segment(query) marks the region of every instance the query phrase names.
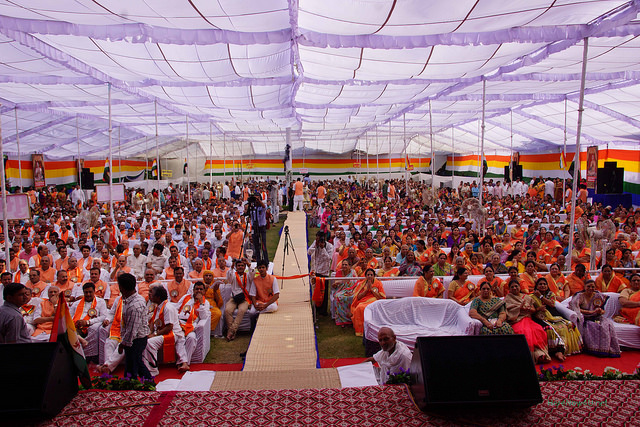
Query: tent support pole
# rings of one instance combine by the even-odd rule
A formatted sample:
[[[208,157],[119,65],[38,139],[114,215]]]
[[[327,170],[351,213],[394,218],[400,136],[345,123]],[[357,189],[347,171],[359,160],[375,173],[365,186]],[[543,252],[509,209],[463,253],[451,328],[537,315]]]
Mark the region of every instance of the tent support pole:
[[[452,125],[451,129],[452,133],[451,137],[452,149],[452,169],[451,167],[452,173],[452,182],[451,180],[452,186],[452,191],[455,187],[455,161],[454,140],[454,128]],[[482,191],[482,188],[480,188],[480,191]]]
[[[568,252],[568,265],[571,265],[572,252],[574,243],[575,221],[577,184],[579,180],[581,166],[580,155],[580,142],[584,100],[585,85],[587,65],[588,55],[588,38],[584,38],[583,43],[584,43],[582,65],[582,69],[580,91],[577,126],[576,133],[576,141],[574,163],[573,191],[572,196],[570,218],[570,226]]]
[[[370,175],[369,156],[370,141],[369,140],[368,135],[366,135],[367,141],[366,145],[367,149],[366,159],[367,165],[367,175],[366,180],[367,178],[367,184],[369,183]]]
[[[23,193],[22,170],[21,163],[21,154],[18,123],[18,118],[17,107],[14,108],[15,118],[16,140],[17,145],[18,157],[19,178],[20,182],[19,185],[21,194],[22,193]],[[77,125],[77,116],[76,118],[76,127]]]
[[[80,160],[81,152],[80,147],[79,130],[78,119],[78,115],[76,115],[76,137],[78,153],[78,159],[76,163],[78,170],[79,185],[81,190],[82,190],[82,171],[80,167]]]
[[[0,120],[0,159],[3,159],[0,162],[0,181],[2,197],[3,228],[4,239],[5,243],[5,260],[10,260],[10,250],[8,228],[7,196],[6,185],[5,168],[3,146],[2,139],[1,124]],[[9,268],[9,261],[7,261],[7,272]]]
[[[226,135],[227,134],[223,133],[223,176],[226,181]],[[212,153],[211,151],[211,155],[212,157]]]
[[[388,133],[389,141],[389,180],[391,180],[391,168],[392,158],[391,153],[392,149],[391,136],[391,119],[389,122],[389,135]]]
[[[408,182],[409,170],[408,171],[409,165],[409,161],[407,151],[408,143],[406,139],[406,114],[403,114],[403,132],[404,150],[404,154],[406,163],[405,170],[405,197],[408,197],[409,193],[409,186]]]
[[[435,185],[435,159],[433,143],[433,136],[432,119],[432,115],[431,100],[429,100],[429,125],[431,153],[431,159],[430,163],[431,169],[431,178],[432,176],[431,186],[434,187]]]
[[[161,169],[159,152],[158,133],[158,123],[157,104],[157,100],[154,100],[155,129],[156,158],[156,164],[157,166],[156,171],[157,177],[158,205],[158,209],[161,214],[162,212],[162,207],[160,193],[161,193],[160,184],[161,172],[160,174]]]
[[[376,179],[379,186],[379,150],[380,152],[379,146],[378,133],[378,129],[376,125]]]
[[[562,157],[561,162],[563,167],[562,171],[563,179],[563,189],[562,193],[561,200],[562,205],[565,205],[566,180],[566,153],[567,131],[567,99],[565,95],[564,108],[564,139],[563,150],[561,154]]]
[[[211,191],[213,191],[213,123],[209,122],[209,187],[211,187]],[[223,146],[224,148],[224,143]]]
[[[484,169],[484,151],[485,129],[485,117],[486,95],[486,81],[483,77],[482,107],[482,113],[481,136],[481,150],[480,175],[480,184],[479,197],[480,205],[482,208],[483,199],[483,195]],[[482,220],[482,224],[478,224],[479,226],[480,235],[484,236],[485,222],[486,221]]]
[[[187,176],[186,174],[187,182],[187,195],[189,202],[191,202],[191,198],[190,177],[190,172],[191,168],[189,162],[190,162],[189,147],[189,129],[188,116],[185,116],[186,136],[186,141],[187,163]]]
[[[108,85],[108,125],[109,147],[109,193],[110,213],[111,217],[115,220],[114,212],[113,207],[113,172],[114,174],[113,164],[112,129],[112,116],[111,93],[111,82]]]

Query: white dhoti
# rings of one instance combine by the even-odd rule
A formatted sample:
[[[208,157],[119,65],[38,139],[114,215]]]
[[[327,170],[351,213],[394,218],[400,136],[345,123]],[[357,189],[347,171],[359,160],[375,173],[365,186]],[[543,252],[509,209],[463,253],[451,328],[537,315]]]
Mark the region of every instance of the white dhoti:
[[[118,347],[120,342],[114,339],[108,338],[105,341],[104,348],[105,356],[104,365],[108,368],[110,372],[113,372],[117,367],[120,364],[124,361],[125,357],[124,350],[122,354],[118,353]]]
[[[294,195],[293,202],[294,202],[293,207],[293,209],[294,211],[303,210],[304,195]]]
[[[84,353],[86,357],[99,356],[99,331],[102,323],[96,323],[88,327],[87,335],[85,338],[88,342],[87,346],[83,348]]]
[[[31,337],[32,341],[41,342],[48,342],[50,338],[50,334],[45,333],[47,332],[43,332],[39,334],[39,335]]]
[[[158,365],[163,362],[158,359],[158,353],[163,346],[164,340],[164,336],[155,336],[148,339],[146,348],[143,354],[143,360],[150,372],[152,376],[156,376],[159,374]],[[179,364],[184,363],[187,359],[185,340],[184,336],[178,335],[174,335],[175,339],[176,363]],[[193,348],[195,349],[195,344]]]

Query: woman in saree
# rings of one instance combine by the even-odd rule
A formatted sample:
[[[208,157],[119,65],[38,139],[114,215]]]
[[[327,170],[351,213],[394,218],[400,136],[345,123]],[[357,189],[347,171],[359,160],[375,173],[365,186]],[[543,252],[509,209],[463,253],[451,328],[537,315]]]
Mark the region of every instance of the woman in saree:
[[[478,254],[474,253],[469,257],[469,261],[467,266],[469,269],[472,275],[479,275],[483,274],[483,268],[482,264],[479,263],[478,258]]]
[[[416,280],[412,297],[421,297],[440,298],[444,292],[444,288],[439,279],[435,278],[433,269],[429,263],[423,267],[422,275]]]
[[[561,272],[560,267],[558,263],[552,263],[549,269],[550,273],[545,276],[550,290],[555,296],[556,300],[560,302],[564,300],[570,296],[570,289],[565,277]]]
[[[570,302],[569,307],[578,314],[578,328],[583,338],[585,352],[600,357],[620,357],[620,350],[619,345],[612,320],[604,316],[605,311],[604,308],[607,298],[606,296],[596,291],[595,281],[591,279],[587,279],[585,283],[585,289],[576,293]]]
[[[497,297],[492,295],[492,288],[488,281],[483,281],[479,286],[480,294],[471,303],[469,314],[471,318],[479,320],[483,325],[481,329],[481,335],[501,335],[514,334],[512,327],[506,322],[507,314],[504,301]]]
[[[476,296],[477,290],[477,286],[466,278],[468,278],[468,270],[465,268],[459,268],[454,276],[452,281],[449,285],[448,292],[448,298],[463,306],[467,304]]]
[[[521,260],[521,250],[515,249],[511,252],[504,264],[507,268],[514,267],[517,269],[518,273],[521,273],[525,271],[525,266]]]
[[[620,295],[619,300],[621,307],[620,314],[626,322],[640,327],[640,274],[635,273],[630,276],[630,287],[622,291]]]
[[[383,260],[383,267],[378,270],[377,275],[379,277],[397,277],[400,273],[399,268],[394,266],[394,260],[389,256],[385,256]]]
[[[494,270],[492,266],[488,264],[484,269],[485,278],[481,279],[478,285],[480,289],[480,286],[484,283],[488,283],[491,289],[492,294],[496,297],[504,297],[503,280],[500,278],[495,276]]]
[[[337,325],[344,327],[351,324],[350,309],[352,302],[356,280],[350,279],[356,277],[348,260],[344,260],[341,264],[341,270],[336,273],[336,277],[341,277],[345,279],[332,282],[331,289],[331,311]]]
[[[528,294],[532,292],[535,286],[538,276],[536,269],[535,262],[531,260],[525,262],[525,272],[520,274],[520,281],[521,291],[526,294]]]
[[[375,271],[369,268],[365,272],[365,279],[359,282],[356,287],[354,293],[353,301],[351,305],[352,322],[354,327],[356,336],[362,336],[364,328],[364,309],[370,304],[380,299],[386,299],[383,286],[381,282],[375,278]]]
[[[565,361],[565,355],[578,354],[582,349],[582,339],[578,330],[572,322],[562,317],[555,306],[556,298],[554,294],[549,288],[546,278],[539,278],[536,282],[534,290],[531,296],[536,311],[534,321],[541,325],[546,332],[549,350],[549,354],[554,355],[559,361]]]
[[[515,333],[525,335],[526,340],[535,363],[545,363],[551,360],[547,348],[547,334],[541,326],[533,321],[531,317],[536,311],[531,296],[520,293],[520,284],[514,280],[509,281],[509,291],[504,300],[507,311],[507,318]]]
[[[597,292],[610,292],[619,293],[627,287],[620,278],[614,273],[613,268],[610,264],[605,264],[601,269],[601,274],[595,279],[596,287]]]

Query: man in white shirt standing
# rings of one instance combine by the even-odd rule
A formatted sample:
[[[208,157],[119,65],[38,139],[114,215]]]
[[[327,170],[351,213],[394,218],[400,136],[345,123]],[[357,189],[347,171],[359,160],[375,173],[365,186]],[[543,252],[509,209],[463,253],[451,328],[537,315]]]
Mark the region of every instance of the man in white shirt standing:
[[[228,181],[225,181],[222,192],[222,199],[225,200],[230,200],[231,198],[231,193]]]
[[[76,185],[74,189],[71,193],[71,200],[75,208],[78,204],[80,202],[84,205],[86,201],[85,193],[81,190],[79,185]]]

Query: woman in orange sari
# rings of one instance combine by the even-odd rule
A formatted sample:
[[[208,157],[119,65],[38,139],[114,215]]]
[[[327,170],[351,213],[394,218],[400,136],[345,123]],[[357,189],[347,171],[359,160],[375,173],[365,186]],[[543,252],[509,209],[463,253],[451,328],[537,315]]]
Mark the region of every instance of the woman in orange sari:
[[[375,271],[370,268],[365,271],[365,279],[360,282],[356,287],[354,294],[355,295],[351,307],[352,321],[355,331],[356,336],[362,336],[364,329],[364,309],[370,304],[380,299],[386,299],[383,286],[381,282],[375,278]]]
[[[383,262],[383,267],[378,270],[377,275],[379,277],[395,277],[399,276],[400,272],[398,268],[394,266],[394,262],[390,256],[385,256]]]
[[[619,293],[627,287],[618,276],[614,274],[612,265],[606,264],[601,268],[601,273],[595,280],[596,285],[596,289],[600,292],[610,292]]]
[[[478,282],[478,286],[479,290],[483,283],[488,283],[491,288],[491,293],[496,297],[503,297],[505,294],[503,287],[503,280],[500,278],[495,276],[494,268],[489,264],[484,270],[485,277]]]
[[[417,280],[414,286],[413,297],[421,297],[440,298],[444,292],[444,288],[440,280],[434,277],[434,272],[431,265],[429,263],[423,267],[423,274]]]
[[[534,261],[530,260],[525,263],[525,272],[520,274],[520,282],[521,292],[525,294],[531,293],[535,287],[535,284],[538,278],[538,275],[536,271],[536,266]]]
[[[478,256],[475,252],[470,256],[467,267],[469,268],[471,274],[474,275],[479,275],[483,274],[483,267],[478,261]]]
[[[640,274],[634,273],[630,279],[630,287],[622,291],[619,300],[621,307],[620,313],[628,323],[638,326],[640,326]]]
[[[452,281],[449,285],[448,292],[448,298],[463,306],[470,302],[476,295],[476,285],[470,281],[467,280],[469,271],[465,268],[459,268],[454,276]]]
[[[525,230],[522,227],[522,221],[523,220],[519,219],[516,221],[516,225],[512,228],[511,232],[511,236],[512,240],[522,242],[524,238],[524,234]]]
[[[547,281],[549,289],[555,296],[555,299],[560,302],[564,300],[570,296],[570,289],[565,277],[561,272],[559,265],[556,263],[552,263],[549,269],[551,273],[545,276]]]

